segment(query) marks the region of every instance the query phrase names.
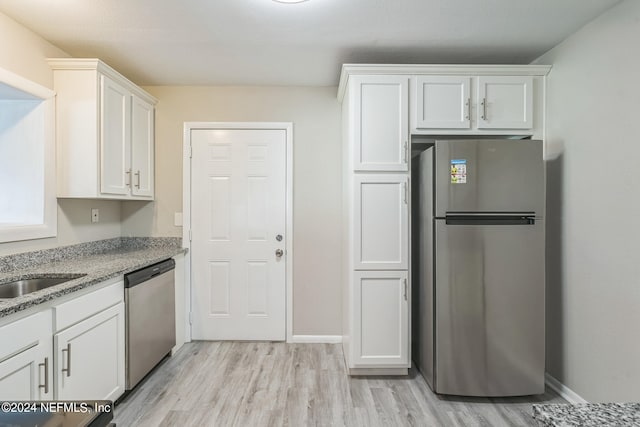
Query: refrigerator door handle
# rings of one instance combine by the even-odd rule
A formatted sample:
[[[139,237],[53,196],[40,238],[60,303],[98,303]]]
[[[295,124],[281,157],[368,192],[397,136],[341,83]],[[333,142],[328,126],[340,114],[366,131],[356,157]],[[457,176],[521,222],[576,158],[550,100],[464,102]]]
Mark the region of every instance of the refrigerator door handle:
[[[535,225],[536,221],[541,219],[533,213],[516,213],[512,214],[448,214],[444,217],[446,225]]]

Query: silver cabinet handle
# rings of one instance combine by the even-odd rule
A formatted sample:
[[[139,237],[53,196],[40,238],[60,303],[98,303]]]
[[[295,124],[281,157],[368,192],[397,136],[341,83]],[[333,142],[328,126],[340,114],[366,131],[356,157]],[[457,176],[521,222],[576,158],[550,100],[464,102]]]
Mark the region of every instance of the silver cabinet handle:
[[[285,252],[281,249],[276,249],[275,253],[276,257],[282,257],[284,253]]]
[[[49,377],[48,373],[49,367],[48,357],[45,357],[44,362],[39,364],[39,367],[44,367],[44,385],[39,385],[38,387],[44,389],[44,393],[47,394],[49,393]]]
[[[468,98],[466,102],[467,112],[466,117],[464,117],[468,120],[470,119],[471,113],[471,105],[470,98]]]
[[[127,183],[126,181],[125,185],[130,187],[131,185],[132,179],[131,174],[132,176],[132,171],[130,168],[129,170],[125,172],[125,174],[127,177]]]
[[[487,119],[487,105],[486,98],[483,98],[481,105],[483,109],[483,113],[481,118],[486,121]]]
[[[407,301],[407,296],[408,286],[407,279],[403,279],[404,285],[404,300]]]
[[[137,178],[136,188],[140,189],[140,170],[138,170],[135,174]]]
[[[62,369],[62,372],[66,372],[66,376],[70,378],[71,370],[71,343],[68,343],[66,349],[62,349],[62,353],[67,352],[67,367]]]
[[[404,203],[407,204],[408,204],[408,186],[406,182],[404,182],[403,185],[403,190],[404,196],[403,194],[404,199]]]
[[[406,139],[404,143],[404,148],[403,157],[404,163],[408,163],[408,146],[408,142]]]

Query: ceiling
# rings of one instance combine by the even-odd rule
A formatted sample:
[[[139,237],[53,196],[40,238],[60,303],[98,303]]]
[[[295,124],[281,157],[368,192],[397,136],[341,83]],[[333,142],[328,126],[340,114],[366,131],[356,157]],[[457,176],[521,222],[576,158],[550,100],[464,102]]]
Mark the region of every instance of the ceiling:
[[[620,0],[310,0],[297,4],[283,4],[265,0],[0,0],[0,11],[31,29],[74,57],[98,57],[140,85],[337,85],[341,63],[529,63]]]

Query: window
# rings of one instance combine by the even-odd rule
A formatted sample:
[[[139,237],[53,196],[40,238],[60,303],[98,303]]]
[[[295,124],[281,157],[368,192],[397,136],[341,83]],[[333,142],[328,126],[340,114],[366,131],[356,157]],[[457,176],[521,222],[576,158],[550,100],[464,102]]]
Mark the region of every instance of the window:
[[[0,69],[0,242],[4,242],[51,237],[56,236],[57,226],[57,206],[55,194],[55,153],[54,116],[54,92],[5,70]]]

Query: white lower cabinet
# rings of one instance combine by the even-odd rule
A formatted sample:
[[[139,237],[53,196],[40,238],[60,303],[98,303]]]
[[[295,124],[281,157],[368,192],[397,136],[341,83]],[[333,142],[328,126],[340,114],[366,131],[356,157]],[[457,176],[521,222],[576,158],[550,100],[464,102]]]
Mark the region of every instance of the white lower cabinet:
[[[61,400],[82,400],[91,399],[116,400],[124,391],[124,303],[120,303],[101,312],[54,335],[56,386],[56,399]]]
[[[52,330],[51,310],[47,310],[8,324],[0,328],[0,341],[2,345],[0,351],[0,401],[15,400],[52,400],[54,395],[52,371],[53,367],[51,334]]]
[[[0,320],[0,401],[17,400],[115,400],[123,394],[125,386],[125,330],[124,285],[122,276],[95,286],[95,291],[85,292],[76,298],[66,297],[55,305],[46,304],[42,311],[26,317],[19,313]]]
[[[54,356],[55,398],[59,400],[71,400],[92,399],[115,400],[124,392],[125,382],[125,332],[124,283],[121,276],[108,282],[98,290],[57,305],[53,308],[55,324],[54,333]]]
[[[409,291],[407,271],[360,271],[355,273],[354,282],[354,304],[353,308],[354,324],[352,341],[353,351],[353,358],[352,363],[354,367],[407,367],[409,363]]]

